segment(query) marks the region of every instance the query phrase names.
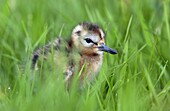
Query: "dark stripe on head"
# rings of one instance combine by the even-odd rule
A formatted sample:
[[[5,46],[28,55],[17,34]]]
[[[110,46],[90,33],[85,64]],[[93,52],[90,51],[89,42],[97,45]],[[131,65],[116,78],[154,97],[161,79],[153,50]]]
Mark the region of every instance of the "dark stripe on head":
[[[85,28],[84,29],[91,31],[95,31],[100,29],[99,28],[98,25],[87,22],[84,22],[79,25],[81,25]]]
[[[79,25],[82,25],[85,30],[92,31],[95,33],[97,33],[100,37],[102,40],[102,37],[99,26],[96,24],[91,23],[87,22],[84,22]]]

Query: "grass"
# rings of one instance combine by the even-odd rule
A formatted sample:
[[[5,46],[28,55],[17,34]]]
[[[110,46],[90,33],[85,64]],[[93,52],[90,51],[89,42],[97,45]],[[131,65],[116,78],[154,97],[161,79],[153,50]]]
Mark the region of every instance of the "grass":
[[[60,110],[65,111],[69,110],[88,111],[96,110],[115,111],[169,111],[170,97],[170,69],[169,65],[170,58],[169,54],[170,40],[170,0],[121,0],[117,1],[109,0],[102,0],[98,1],[92,0],[47,0],[26,0],[0,0],[0,83],[0,111],[35,111],[39,110],[46,111]],[[72,29],[77,23],[79,23],[83,21],[89,21],[99,24],[106,31],[106,44],[111,47],[117,50],[118,54],[114,56],[107,54],[104,55],[104,62],[99,74],[99,76],[92,85],[90,84],[81,91],[75,90],[74,85],[69,92],[65,90],[63,80],[60,76],[56,79],[54,74],[50,74],[44,78],[38,76],[30,70],[30,57],[33,49],[39,45],[42,45],[55,37],[60,35],[67,39],[70,34]],[[62,71],[59,67],[58,74],[62,76]],[[35,78],[30,81],[30,77]]]

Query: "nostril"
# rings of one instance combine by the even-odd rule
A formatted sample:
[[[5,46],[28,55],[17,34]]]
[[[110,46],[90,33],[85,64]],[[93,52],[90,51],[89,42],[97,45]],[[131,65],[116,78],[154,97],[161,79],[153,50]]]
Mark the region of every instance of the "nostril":
[[[103,43],[99,43],[99,46],[105,45],[105,43],[101,42]]]

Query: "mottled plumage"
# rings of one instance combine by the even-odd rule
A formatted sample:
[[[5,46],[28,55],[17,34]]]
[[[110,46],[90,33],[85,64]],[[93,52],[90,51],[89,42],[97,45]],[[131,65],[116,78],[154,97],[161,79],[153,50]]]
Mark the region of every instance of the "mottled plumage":
[[[104,51],[111,54],[116,54],[116,51],[112,49],[105,46],[104,37],[105,36],[103,31],[102,30],[98,25],[90,23],[84,22],[79,24],[73,29],[69,41],[65,42],[60,38],[57,38],[53,41],[49,43],[41,48],[35,49],[35,50],[32,57],[32,68],[36,69],[37,65],[37,61],[40,59],[45,61],[53,56],[50,55],[53,54],[55,66],[56,68],[58,63],[57,63],[60,59],[60,52],[61,50],[59,50],[61,46],[66,48],[62,49],[63,50],[65,50],[65,55],[62,55],[66,57],[65,64],[65,70],[64,68],[65,80],[66,82],[70,82],[71,79],[75,73],[74,72],[77,67],[78,71],[82,70],[82,72],[80,76],[80,82],[83,82],[85,78],[86,79],[90,81],[92,81],[97,74],[102,64],[103,55],[103,51]]]

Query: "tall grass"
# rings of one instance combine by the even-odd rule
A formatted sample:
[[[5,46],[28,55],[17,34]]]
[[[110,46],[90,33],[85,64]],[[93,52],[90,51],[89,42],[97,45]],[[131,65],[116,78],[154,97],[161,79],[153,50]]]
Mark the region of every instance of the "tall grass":
[[[0,111],[8,111],[12,110],[17,111],[35,111],[40,110],[45,111],[60,110],[64,111],[71,110],[86,111],[95,110],[118,111],[169,111],[170,97],[170,69],[169,65],[170,57],[170,16],[170,0],[118,0],[97,0],[48,0],[0,0],[0,83]],[[104,55],[104,61],[98,77],[93,84],[90,84],[80,91],[76,90],[74,85],[69,91],[65,91],[64,83],[62,77],[62,69],[58,67],[57,72],[58,78],[54,73],[47,75],[43,78],[35,72],[30,69],[30,57],[35,47],[40,46],[57,36],[61,36],[66,39],[69,38],[72,28],[78,23],[83,21],[90,21],[98,24],[105,30],[106,36],[106,44],[111,47],[117,50],[118,54],[114,56],[107,54]],[[49,73],[49,71],[47,70],[41,73]]]

